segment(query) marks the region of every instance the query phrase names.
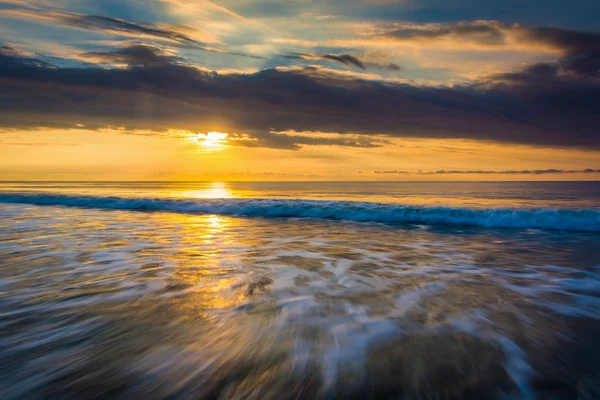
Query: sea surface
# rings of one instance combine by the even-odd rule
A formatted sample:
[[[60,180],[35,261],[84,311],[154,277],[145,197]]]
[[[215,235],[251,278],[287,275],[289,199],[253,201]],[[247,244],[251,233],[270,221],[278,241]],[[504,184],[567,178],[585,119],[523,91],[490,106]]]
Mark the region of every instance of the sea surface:
[[[439,182],[417,183],[385,182],[212,183],[108,182],[0,182],[0,399],[564,399],[600,399],[600,182]]]

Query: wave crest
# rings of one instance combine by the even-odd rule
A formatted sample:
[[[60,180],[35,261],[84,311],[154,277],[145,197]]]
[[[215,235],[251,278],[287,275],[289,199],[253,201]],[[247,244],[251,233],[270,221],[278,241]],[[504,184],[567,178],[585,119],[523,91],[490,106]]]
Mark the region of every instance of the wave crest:
[[[153,198],[138,198],[83,196],[40,194],[0,194],[0,203],[9,203],[122,210],[157,211],[244,216],[316,218],[336,219],[361,222],[400,223],[415,223],[477,226],[495,228],[525,228],[600,232],[600,211],[587,209],[480,209],[416,206],[363,202],[279,199],[222,199],[200,200]]]

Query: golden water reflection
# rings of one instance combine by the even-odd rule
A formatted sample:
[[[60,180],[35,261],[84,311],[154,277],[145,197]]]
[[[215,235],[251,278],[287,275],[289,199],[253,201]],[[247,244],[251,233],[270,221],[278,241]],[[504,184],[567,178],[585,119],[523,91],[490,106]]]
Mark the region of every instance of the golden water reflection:
[[[224,220],[226,220],[224,218],[218,215],[207,215],[206,218],[208,224],[210,228],[217,230],[219,230],[223,228],[225,224]]]
[[[186,295],[185,308],[194,310],[205,317],[216,310],[224,310],[233,308],[247,300],[245,294],[238,288],[243,277],[235,273],[240,264],[240,258],[238,254],[227,251],[233,244],[244,247],[248,244],[241,240],[230,230],[244,223],[236,219],[217,215],[193,215],[165,214],[160,217],[168,220],[172,236],[168,241],[178,243],[178,251],[170,255],[167,259],[174,264],[173,274],[168,278],[163,291],[168,297]]]
[[[196,199],[218,199],[231,198],[235,197],[229,183],[223,182],[212,182],[208,183],[207,182],[205,187],[182,191],[178,193],[181,197]]]

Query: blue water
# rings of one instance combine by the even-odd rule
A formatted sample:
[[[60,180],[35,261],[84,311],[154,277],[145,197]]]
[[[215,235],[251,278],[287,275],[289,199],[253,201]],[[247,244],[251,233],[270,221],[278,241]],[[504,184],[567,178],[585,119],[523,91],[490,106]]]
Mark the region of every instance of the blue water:
[[[600,184],[593,182],[555,183],[349,183],[142,183],[24,183],[0,182],[0,399],[58,398],[235,399],[257,398],[458,399],[509,398],[600,399],[600,256]]]
[[[526,209],[504,208],[474,208],[413,206],[367,202],[277,199],[179,199],[142,197],[138,198],[43,194],[0,194],[0,203],[7,203],[39,205],[137,211],[160,211],[178,213],[241,216],[315,218],[334,219],[362,222],[376,222],[392,224],[411,223],[421,223],[443,225],[466,225],[503,228],[534,228],[556,230],[600,232],[600,210],[586,209],[556,209],[540,208]]]

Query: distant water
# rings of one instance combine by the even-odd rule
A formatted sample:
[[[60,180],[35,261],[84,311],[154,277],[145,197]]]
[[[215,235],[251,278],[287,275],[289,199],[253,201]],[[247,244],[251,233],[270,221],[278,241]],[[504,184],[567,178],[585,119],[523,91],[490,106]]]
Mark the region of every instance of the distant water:
[[[203,399],[600,399],[600,186],[599,182],[551,183],[91,183],[4,183],[0,183],[0,399],[86,399],[90,398]]]

